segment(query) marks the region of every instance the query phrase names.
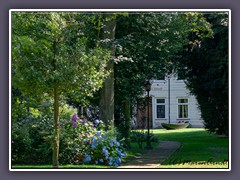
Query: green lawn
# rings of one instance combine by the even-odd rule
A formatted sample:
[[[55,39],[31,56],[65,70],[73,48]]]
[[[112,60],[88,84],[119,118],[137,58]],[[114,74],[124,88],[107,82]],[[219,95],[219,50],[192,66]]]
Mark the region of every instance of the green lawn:
[[[187,129],[175,130],[167,130],[163,129],[159,130],[153,130],[153,133],[158,136],[160,140],[165,141],[174,141],[181,142],[182,146],[179,151],[176,152],[167,160],[159,167],[164,168],[228,168],[229,151],[228,150],[229,143],[228,138],[218,136],[213,134],[209,134],[208,132],[201,128],[185,128]]]
[[[113,168],[109,166],[97,165],[60,165],[59,169],[60,168],[67,169],[96,169],[109,168]],[[52,167],[52,165],[15,165],[11,168],[16,169],[51,169]]]
[[[229,155],[228,146],[228,138],[220,137],[209,133],[203,129],[199,128],[185,128],[187,129],[175,130],[167,130],[163,129],[153,130],[151,131],[162,141],[176,141],[182,143],[181,149],[176,152],[167,160],[163,164],[158,167],[161,168],[221,168],[228,168],[228,159]],[[136,156],[145,153],[147,149],[139,149],[136,143],[133,143],[131,149],[127,151],[127,157],[124,161],[130,160]],[[80,169],[89,168],[113,168],[108,166],[84,165],[64,165],[59,168],[76,168]],[[23,165],[16,166],[13,166],[13,168],[29,169],[32,168],[36,169],[41,168],[52,168],[52,165],[29,165],[31,166]],[[153,147],[157,147],[157,143],[152,143]],[[145,145],[142,146],[145,147]]]

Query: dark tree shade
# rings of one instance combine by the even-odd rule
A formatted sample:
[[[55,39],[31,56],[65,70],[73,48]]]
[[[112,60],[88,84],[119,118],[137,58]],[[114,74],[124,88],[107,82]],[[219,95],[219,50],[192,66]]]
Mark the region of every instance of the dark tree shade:
[[[191,92],[196,96],[202,115],[205,124],[205,128],[214,133],[220,134],[224,134],[228,135],[228,126],[229,118],[228,120],[229,108],[228,95],[229,91],[228,86],[228,79],[229,75],[228,68],[228,56],[229,58],[228,49],[228,14],[220,13],[216,13],[214,14],[206,14],[205,16],[208,22],[212,23],[213,37],[211,38],[204,38],[197,44],[193,47],[188,46],[187,50],[182,52],[178,59],[178,62],[183,65],[186,66],[188,70],[187,75],[188,78],[187,85]],[[195,36],[192,33],[190,38]]]

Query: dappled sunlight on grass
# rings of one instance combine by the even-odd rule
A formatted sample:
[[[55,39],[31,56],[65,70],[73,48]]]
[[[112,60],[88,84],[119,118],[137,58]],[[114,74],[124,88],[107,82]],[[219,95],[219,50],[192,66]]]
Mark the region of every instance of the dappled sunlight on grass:
[[[228,167],[228,162],[211,163],[205,162],[197,162],[195,163],[185,163],[170,165],[161,165],[157,168],[170,168],[177,169],[175,168],[182,169],[180,168],[193,169],[191,168],[200,169],[221,169],[219,168],[223,169],[227,169]]]
[[[223,138],[216,135],[208,133],[205,129],[201,128],[188,128],[184,129],[178,130],[174,130],[156,129],[151,131],[161,140],[164,141],[174,141],[181,142],[182,144],[181,148],[176,152],[168,159],[161,165],[161,168],[218,168],[228,168],[228,156],[229,152],[228,147],[229,145],[227,137]]]

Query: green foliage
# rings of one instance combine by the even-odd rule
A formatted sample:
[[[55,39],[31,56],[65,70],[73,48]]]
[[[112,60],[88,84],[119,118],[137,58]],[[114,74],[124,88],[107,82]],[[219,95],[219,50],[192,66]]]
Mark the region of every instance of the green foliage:
[[[132,60],[118,62],[115,66],[115,81],[116,97],[119,98],[133,99],[133,100],[142,96],[144,88],[145,80],[154,78],[158,79],[171,71],[171,60],[176,53],[183,45],[188,43],[187,34],[188,27],[186,21],[186,14],[170,13],[133,13],[135,14],[130,14],[126,17],[121,17],[117,22],[117,26],[116,35],[118,46],[116,50],[116,55],[126,57]]]
[[[125,154],[122,148],[116,138],[115,131],[111,131],[105,132],[101,130],[99,131],[95,128],[93,123],[85,120],[86,119],[79,119],[75,113],[70,122],[66,122],[62,127],[60,154],[60,162],[63,164],[84,164],[82,163],[89,164],[100,164],[113,166],[117,166],[122,162],[122,158]]]
[[[12,163],[15,164],[35,164],[50,163],[49,159],[51,159],[51,155],[52,151],[51,150],[50,144],[47,140],[46,142],[43,134],[41,125],[37,123],[37,122],[41,121],[39,119],[29,118],[27,119],[29,120],[25,119],[25,122],[14,122],[12,128]]]
[[[130,136],[130,140],[131,142],[135,142],[137,143],[139,148],[142,149],[143,147],[144,142],[147,142],[147,134],[148,136],[147,132],[141,131],[131,131]],[[159,142],[159,140],[157,136],[152,133],[148,134],[150,135],[150,142]]]
[[[35,108],[29,108],[29,112],[26,112],[31,99],[28,99],[28,102],[21,103],[13,102],[12,107],[13,110],[12,115],[12,164],[42,164],[51,163],[51,156],[52,152],[51,143],[53,134],[52,127],[53,129],[52,115],[53,117],[52,106],[53,102],[49,99],[50,100],[45,99],[45,101]],[[65,104],[66,105],[62,105],[61,112],[61,117],[60,122],[63,122],[70,118],[72,114],[77,111],[74,109],[69,107]]]
[[[130,116],[134,116],[134,112],[132,108],[136,103],[138,99],[142,98],[145,91],[145,81],[151,79],[160,79],[165,78],[165,75],[172,72],[173,65],[171,61],[179,50],[185,45],[188,44],[188,33],[190,28],[186,19],[188,14],[174,12],[170,13],[164,13],[166,12],[158,13],[151,12],[147,13],[131,13],[127,16],[121,17],[117,19],[116,40],[116,62],[114,70],[115,74],[115,123],[123,133],[127,135],[129,130],[130,122],[125,122],[129,119],[129,115],[126,119],[126,111],[130,112]],[[127,111],[123,102],[127,100],[130,102],[130,106]]]
[[[219,134],[228,134],[228,121],[229,123],[228,114],[229,111],[228,106],[229,105],[228,98],[228,79],[229,75],[228,68],[228,60],[229,56],[228,49],[228,14],[224,13],[215,13],[213,14],[205,14],[204,18],[212,25],[213,37],[207,37],[199,39],[199,43],[195,45],[186,47],[186,50],[182,52],[177,60],[183,66],[187,67],[187,85],[191,92],[191,93],[195,95],[198,101],[202,116],[205,123],[205,127],[211,132]],[[191,34],[192,39],[197,39],[196,35]]]
[[[91,15],[87,16],[81,13],[53,12],[12,12],[12,83],[13,87],[19,90],[27,102],[26,96],[35,100],[37,106],[45,100],[45,96],[54,98],[54,109],[50,108],[52,111],[46,115],[52,114],[52,120],[54,116],[54,123],[49,132],[54,132],[53,155],[54,166],[58,166],[57,160],[58,156],[59,132],[59,106],[64,101],[66,96],[70,97],[82,103],[85,103],[85,96],[91,96],[100,88],[104,80],[109,73],[105,68],[109,59],[110,53],[109,51],[100,47],[97,41],[94,41],[92,37],[96,30],[93,25],[91,28],[92,21],[95,17]],[[39,112],[33,112],[36,116]],[[27,109],[33,106],[28,105]]]
[[[68,21],[65,18],[66,14],[62,13],[15,13],[12,15],[13,19],[12,51],[13,69],[13,85],[18,87],[25,93],[30,93],[34,91],[37,95],[45,93],[53,94],[53,88],[57,85],[61,93],[70,94],[80,100],[85,96],[91,96],[94,91],[98,90],[107,74],[105,68],[109,55],[107,51],[98,46],[91,48],[87,45],[88,41],[88,34],[84,34],[84,31],[87,27],[80,25],[77,19],[80,15],[72,15],[72,19]]]
[[[79,119],[81,120],[72,121],[74,120],[63,122],[61,126],[60,147],[60,155],[59,153],[60,159],[60,163],[65,164],[82,164],[84,159],[84,156],[87,150],[87,147],[83,142],[85,138],[93,136],[96,132],[96,128],[93,127],[93,123],[92,122],[88,122],[83,119]]]
[[[85,155],[84,163],[89,164],[104,164],[110,166],[114,166],[116,167],[120,165],[122,161],[122,158],[126,156],[126,153],[125,153],[123,148],[120,143],[116,139],[116,137],[108,136],[108,133],[102,133],[98,131],[95,135],[88,139],[87,143],[89,147],[88,150]]]

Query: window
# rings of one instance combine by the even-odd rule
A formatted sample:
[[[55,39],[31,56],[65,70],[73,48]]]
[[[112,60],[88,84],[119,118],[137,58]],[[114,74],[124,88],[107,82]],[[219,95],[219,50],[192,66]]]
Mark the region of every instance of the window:
[[[180,99],[178,99],[178,118],[188,118],[188,99],[182,98]]]
[[[165,118],[165,99],[156,99],[156,110],[157,118]]]

